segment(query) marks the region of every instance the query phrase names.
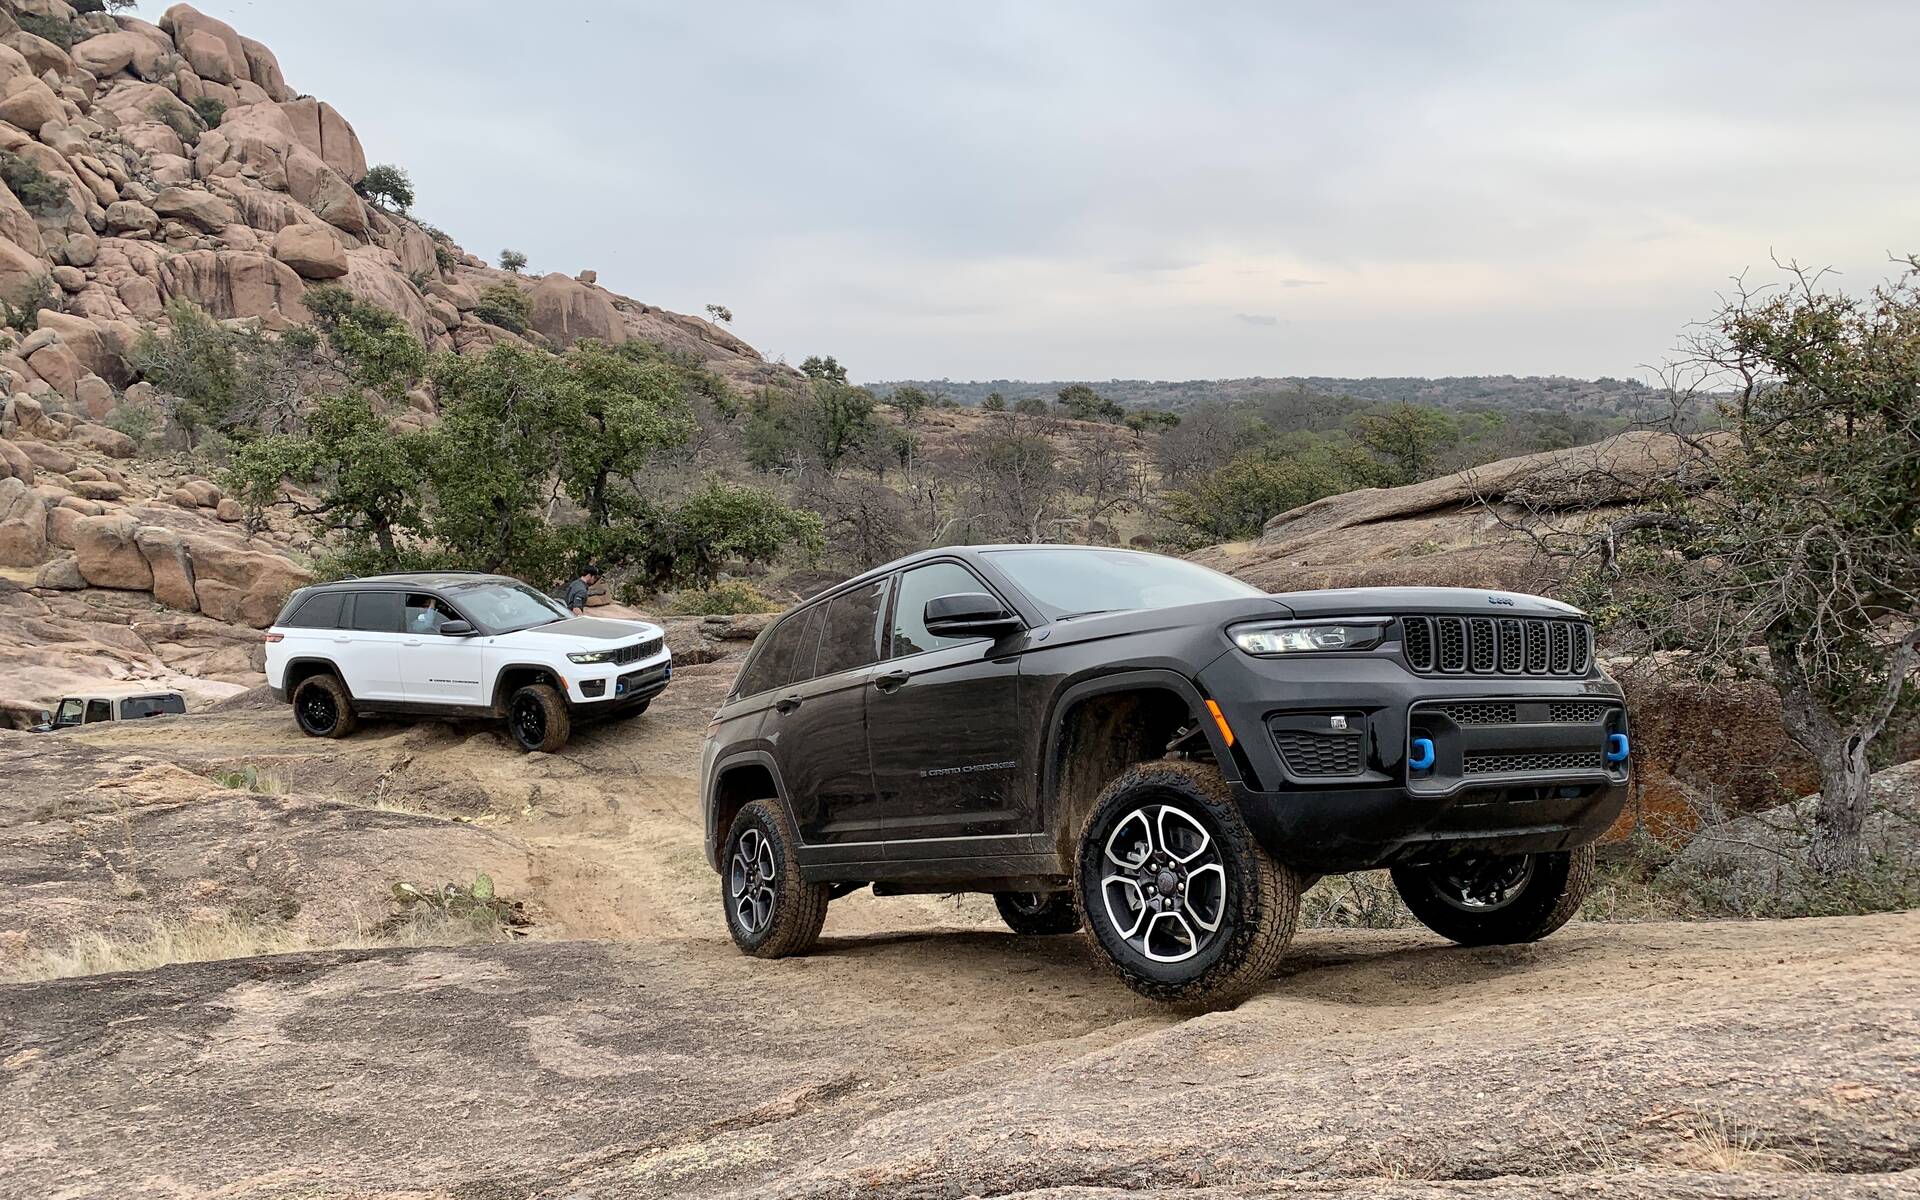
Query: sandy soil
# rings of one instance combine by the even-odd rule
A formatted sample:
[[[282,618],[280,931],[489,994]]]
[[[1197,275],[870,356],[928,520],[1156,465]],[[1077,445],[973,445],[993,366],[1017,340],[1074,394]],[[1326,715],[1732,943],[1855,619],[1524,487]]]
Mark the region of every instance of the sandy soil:
[[[725,937],[694,798],[698,740],[726,677],[720,666],[693,669],[643,718],[585,730],[562,756],[521,756],[485,727],[376,725],[343,744],[299,739],[285,710],[242,700],[205,716],[57,736],[89,788],[145,770],[169,789],[146,806],[206,838],[240,887],[215,830],[246,823],[266,862],[294,844],[308,873],[273,877],[303,909],[316,892],[517,860],[537,931],[519,944],[307,952],[0,987],[0,1196],[304,1197],[926,1196],[1365,1195],[1887,1196],[1920,1195],[1920,914],[1801,922],[1573,927],[1534,947],[1463,951],[1422,933],[1307,932],[1272,987],[1232,1012],[1183,1019],[1131,996],[1106,975],[1077,938],[1017,939],[979,898],[848,898],[835,904],[817,954],[774,964],[739,957]],[[0,887],[21,898],[59,887],[36,936],[111,919],[54,851],[59,822],[92,818],[26,800],[0,809],[0,847],[40,854]],[[204,795],[191,779],[251,765],[273,796]],[[167,876],[186,887],[195,860],[176,849]]]

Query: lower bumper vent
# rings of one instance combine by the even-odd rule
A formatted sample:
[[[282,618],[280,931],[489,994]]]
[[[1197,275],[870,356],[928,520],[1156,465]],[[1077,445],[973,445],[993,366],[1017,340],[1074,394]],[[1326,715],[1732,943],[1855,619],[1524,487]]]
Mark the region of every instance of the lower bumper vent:
[[[1522,752],[1498,754],[1468,755],[1463,762],[1465,775],[1524,773],[1531,772],[1601,771],[1605,768],[1602,752]]]
[[[1300,777],[1337,777],[1359,775],[1362,768],[1362,740],[1359,734],[1328,735],[1306,732],[1288,731],[1275,733],[1275,740],[1288,771]]]

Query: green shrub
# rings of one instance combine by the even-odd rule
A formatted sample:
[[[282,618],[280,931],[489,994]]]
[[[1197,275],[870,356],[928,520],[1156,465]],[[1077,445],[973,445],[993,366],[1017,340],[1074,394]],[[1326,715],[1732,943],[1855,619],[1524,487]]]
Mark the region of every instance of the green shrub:
[[[127,436],[139,447],[145,447],[156,430],[158,423],[156,414],[152,409],[136,405],[120,404],[110,411],[103,422],[106,426]]]
[[[204,128],[196,113],[190,115],[174,105],[157,100],[149,104],[146,111],[151,118],[166,125],[188,146],[196,145]]]
[[[15,289],[15,296],[10,299],[0,296],[0,324],[24,335],[38,328],[38,312],[43,309],[59,310],[60,302],[48,277],[43,275],[31,276],[28,282]]]
[[[200,96],[189,102],[192,109],[208,127],[216,127],[222,122],[227,106],[225,102],[210,96]]]
[[[496,895],[490,875],[479,874],[471,884],[444,883],[437,887],[400,882],[392,887],[392,897],[398,910],[379,927],[384,934],[411,942],[496,941],[522,934],[532,923],[521,902],[511,901]]]
[[[781,607],[745,581],[715,582],[703,588],[690,588],[671,593],[662,598],[661,610],[670,615],[704,616],[775,612]]]
[[[443,271],[449,271],[460,263],[460,256],[452,246],[436,240],[433,247],[437,266]]]
[[[404,169],[392,164],[379,164],[370,168],[358,188],[361,195],[371,200],[389,205],[402,213],[408,212],[415,200],[415,194],[409,175]]]
[[[58,46],[63,50],[70,50],[76,42],[86,35],[86,31],[78,27],[72,22],[61,18],[31,13],[15,13],[15,20],[21,29],[40,37]]]
[[[531,316],[531,300],[515,286],[503,283],[491,286],[481,291],[475,314],[482,322],[519,334],[526,333]]]
[[[64,215],[71,206],[68,189],[55,178],[21,155],[8,151],[0,151],[0,178],[26,208],[40,216],[55,217]]]

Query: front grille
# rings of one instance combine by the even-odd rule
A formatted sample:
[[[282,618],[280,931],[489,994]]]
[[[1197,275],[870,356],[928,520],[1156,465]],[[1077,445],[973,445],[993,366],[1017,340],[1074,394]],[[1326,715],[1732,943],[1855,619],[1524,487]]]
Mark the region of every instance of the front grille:
[[[1562,751],[1558,752],[1528,752],[1470,755],[1465,758],[1464,772],[1468,775],[1603,770],[1603,755],[1597,752]]]
[[[1514,703],[1500,702],[1455,702],[1427,705],[1421,710],[1435,712],[1460,725],[1490,725],[1517,724],[1519,719],[1517,707]]]
[[[658,653],[663,644],[663,638],[657,637],[634,645],[616,648],[612,653],[611,662],[622,665],[649,658]]]
[[[1407,616],[1400,618],[1403,652],[1412,671],[1423,674],[1523,675],[1585,676],[1592,664],[1592,627],[1583,621],[1558,619],[1478,618],[1442,616]]]
[[[1275,733],[1275,740],[1288,770],[1298,777],[1332,777],[1357,775],[1361,772],[1362,758],[1361,738],[1357,733],[1329,736],[1305,732],[1286,731]]]

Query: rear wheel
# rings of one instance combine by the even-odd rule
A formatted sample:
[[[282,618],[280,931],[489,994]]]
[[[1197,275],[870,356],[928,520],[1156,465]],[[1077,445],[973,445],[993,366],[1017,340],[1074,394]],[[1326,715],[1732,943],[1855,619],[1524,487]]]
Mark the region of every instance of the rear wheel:
[[[1024,935],[1057,935],[1073,933],[1081,927],[1080,916],[1070,892],[1040,893],[1000,892],[994,894],[996,906],[1002,918],[1013,932]]]
[[[570,735],[570,719],[565,700],[551,684],[540,683],[521,687],[511,695],[508,705],[508,727],[516,743],[529,752],[555,752],[565,745]]]
[[[1080,842],[1076,878],[1079,902],[1091,937],[1126,984],[1140,994],[1166,1002],[1214,1007],[1231,1004],[1250,994],[1275,972],[1297,922],[1299,887],[1294,873],[1265,854],[1247,827],[1218,769],[1204,763],[1164,760],[1137,765],[1112,781],[1098,799]]]
[[[309,676],[294,689],[292,701],[297,724],[309,736],[334,739],[349,736],[358,729],[358,717],[353,711],[351,697],[338,678],[330,674]]]
[[[1564,925],[1578,910],[1591,887],[1595,851],[1589,846],[1568,852],[1510,856],[1468,855],[1431,865],[1395,867],[1392,871],[1394,883],[1407,908],[1430,929],[1457,943],[1470,946],[1522,943],[1541,939]]]
[[[796,852],[798,837],[784,807],[778,800],[764,799],[747,804],[733,822],[722,860],[722,899],[728,929],[737,946],[746,953],[761,958],[777,958],[804,953],[814,945],[824,924],[830,895],[829,885],[808,883],[802,879]]]

